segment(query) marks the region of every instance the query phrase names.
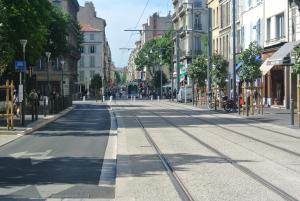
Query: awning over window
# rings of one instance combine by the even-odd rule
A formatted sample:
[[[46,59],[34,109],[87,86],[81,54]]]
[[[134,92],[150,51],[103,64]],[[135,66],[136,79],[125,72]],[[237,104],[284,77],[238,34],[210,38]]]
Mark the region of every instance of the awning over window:
[[[292,51],[296,46],[300,44],[300,41],[296,41],[292,42],[286,43],[281,47],[268,59],[261,65],[260,70],[261,70],[263,75],[265,75],[271,70],[273,66],[277,65],[281,65],[284,64],[284,59],[288,54],[292,52]]]

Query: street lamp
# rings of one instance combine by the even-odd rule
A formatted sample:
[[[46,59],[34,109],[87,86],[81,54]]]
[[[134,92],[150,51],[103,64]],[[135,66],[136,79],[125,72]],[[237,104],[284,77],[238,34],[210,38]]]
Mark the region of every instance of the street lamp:
[[[49,72],[49,64],[51,53],[52,52],[46,52],[45,55],[46,53],[47,61],[47,83],[48,87],[47,85],[48,91],[47,95],[49,96],[50,94],[50,87]]]
[[[24,98],[26,98],[26,96],[24,96],[24,93],[26,93],[26,87],[25,89],[26,83],[26,71],[24,73],[24,81],[22,91],[23,89],[23,98],[21,106],[21,110],[22,114],[21,121],[22,126],[25,126],[25,114],[26,110],[25,106],[26,107]],[[23,50],[23,58],[24,66],[24,70],[26,70],[25,68],[26,63],[25,58],[26,52],[26,48],[27,40],[23,39],[21,39],[20,42],[22,46]],[[20,71],[20,85],[22,85],[22,71]]]
[[[60,61],[61,65],[61,92],[62,100],[63,110],[64,108],[64,66],[65,62],[63,59]]]

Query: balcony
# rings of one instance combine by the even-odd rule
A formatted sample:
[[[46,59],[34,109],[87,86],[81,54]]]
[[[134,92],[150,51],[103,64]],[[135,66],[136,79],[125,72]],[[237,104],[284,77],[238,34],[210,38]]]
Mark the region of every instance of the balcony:
[[[179,16],[182,17],[185,13],[184,5],[182,4],[181,4],[178,10]]]
[[[281,37],[277,37],[272,39],[267,39],[265,42],[265,46],[270,46],[278,44],[285,42],[287,42],[286,36],[279,36]]]
[[[178,21],[178,16],[176,12],[174,12],[172,16],[172,21],[174,22]]]

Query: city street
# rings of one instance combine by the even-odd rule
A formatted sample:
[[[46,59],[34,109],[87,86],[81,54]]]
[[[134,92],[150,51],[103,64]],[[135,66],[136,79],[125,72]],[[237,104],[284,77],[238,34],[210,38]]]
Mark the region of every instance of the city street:
[[[262,123],[228,114],[222,114],[190,107],[183,104],[178,104],[167,101],[121,101],[111,105],[117,116],[119,126],[118,147],[118,164],[116,194],[116,200],[208,200],[247,200],[251,201],[260,200],[291,200],[295,201],[300,199],[300,173],[299,169],[300,159],[299,145],[300,135],[299,129],[288,128],[266,123]]]
[[[75,109],[63,117],[38,130],[31,135],[26,135],[0,148],[0,200],[24,200],[20,198],[97,198],[109,199],[114,198],[114,193],[115,161],[108,161],[104,160],[111,126],[111,120],[109,111],[107,106],[92,103],[87,104],[75,104]],[[111,172],[107,170],[102,174],[103,166],[113,168]]]

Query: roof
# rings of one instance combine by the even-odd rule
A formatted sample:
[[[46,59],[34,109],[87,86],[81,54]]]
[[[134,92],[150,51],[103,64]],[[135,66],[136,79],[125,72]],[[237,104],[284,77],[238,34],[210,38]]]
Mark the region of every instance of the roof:
[[[82,24],[80,25],[81,27],[81,31],[86,32],[102,32],[102,30],[92,27],[92,25],[86,24]]]

